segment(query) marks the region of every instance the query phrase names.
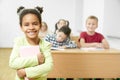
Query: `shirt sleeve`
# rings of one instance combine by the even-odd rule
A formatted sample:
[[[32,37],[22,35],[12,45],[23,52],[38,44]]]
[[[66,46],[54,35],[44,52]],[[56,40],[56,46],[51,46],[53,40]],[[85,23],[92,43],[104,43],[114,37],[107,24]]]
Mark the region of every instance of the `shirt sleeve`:
[[[50,42],[50,34],[47,34],[44,39],[45,40],[49,42]]]
[[[28,58],[23,58],[19,56],[19,50],[21,43],[21,41],[17,39],[16,38],[14,46],[11,53],[9,61],[9,66],[14,69],[18,69],[27,67],[34,66],[38,65],[38,60],[37,56],[35,56]]]
[[[77,45],[76,45],[74,41],[72,41],[68,38],[66,42],[66,47],[69,48],[76,48]]]
[[[86,34],[86,32],[81,32],[80,37],[81,38],[85,38]]]
[[[35,78],[45,76],[51,71],[53,66],[53,62],[51,52],[51,47],[49,42],[49,45],[45,47],[43,51],[42,51],[45,57],[45,63],[44,63],[40,65],[35,66],[33,67],[25,68],[26,76],[29,78]],[[46,45],[47,45],[47,44],[46,43]],[[41,45],[41,47],[42,47],[42,46]]]

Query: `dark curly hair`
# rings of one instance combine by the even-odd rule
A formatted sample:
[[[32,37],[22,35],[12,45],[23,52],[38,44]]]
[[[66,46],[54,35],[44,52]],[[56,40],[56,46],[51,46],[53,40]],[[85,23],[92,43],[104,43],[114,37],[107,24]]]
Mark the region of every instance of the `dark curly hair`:
[[[43,7],[38,7],[38,6],[33,9],[25,9],[25,7],[21,6],[17,9],[17,12],[19,15],[20,26],[22,26],[22,18],[27,14],[33,14],[37,16],[39,20],[40,24],[42,20],[41,15],[43,11]]]

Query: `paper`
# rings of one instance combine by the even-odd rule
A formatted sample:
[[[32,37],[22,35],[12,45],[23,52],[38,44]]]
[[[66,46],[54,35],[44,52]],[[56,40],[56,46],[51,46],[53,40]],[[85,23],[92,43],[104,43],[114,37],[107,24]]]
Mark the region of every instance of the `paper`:
[[[87,48],[89,47],[86,48],[86,47],[82,48],[79,49],[83,50],[105,50],[103,48],[99,48],[91,47]]]
[[[20,48],[20,57],[31,57],[38,54],[39,52],[40,54],[40,50],[39,46],[23,46],[21,47]]]
[[[63,48],[51,47],[51,50],[64,50],[64,48]]]

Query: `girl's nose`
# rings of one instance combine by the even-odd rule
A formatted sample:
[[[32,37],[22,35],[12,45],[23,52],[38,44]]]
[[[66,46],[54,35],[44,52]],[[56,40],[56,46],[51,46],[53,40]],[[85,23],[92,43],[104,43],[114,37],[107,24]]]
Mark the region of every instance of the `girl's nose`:
[[[34,29],[34,26],[32,25],[30,25],[29,29]]]

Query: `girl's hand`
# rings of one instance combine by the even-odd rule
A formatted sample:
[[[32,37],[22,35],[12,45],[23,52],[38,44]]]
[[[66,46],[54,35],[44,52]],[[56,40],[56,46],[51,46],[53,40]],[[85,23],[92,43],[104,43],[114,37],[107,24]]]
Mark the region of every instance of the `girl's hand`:
[[[45,62],[45,58],[43,54],[41,53],[40,53],[36,56],[38,57],[38,61],[39,65],[44,63]]]
[[[35,80],[33,78],[29,78],[29,80]]]
[[[25,69],[20,69],[16,71],[18,72],[17,73],[18,77],[23,78],[26,76]]]

